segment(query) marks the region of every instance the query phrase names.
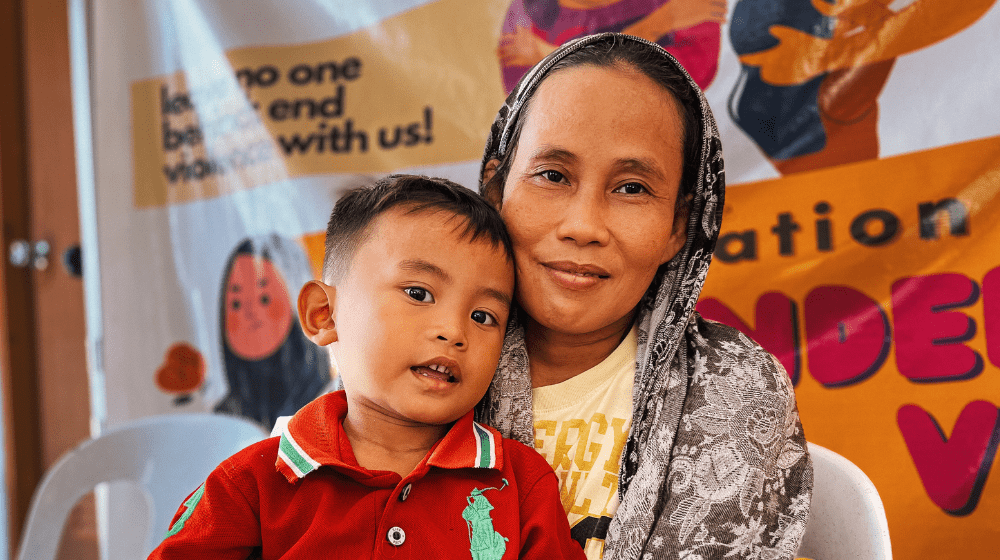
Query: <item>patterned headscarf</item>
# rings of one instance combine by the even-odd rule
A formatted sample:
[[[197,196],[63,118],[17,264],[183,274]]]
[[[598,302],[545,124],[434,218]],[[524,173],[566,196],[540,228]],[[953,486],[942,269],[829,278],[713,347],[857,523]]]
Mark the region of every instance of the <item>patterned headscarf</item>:
[[[613,48],[629,40],[644,45],[669,69],[683,77],[700,104],[701,127],[697,130],[699,151],[695,183],[684,189],[690,196],[686,243],[676,256],[662,267],[637,309],[638,342],[630,434],[622,457],[619,486],[620,504],[605,541],[604,559],[670,558],[697,554],[703,558],[723,557],[792,558],[804,528],[812,485],[812,471],[787,375],[771,356],[736,330],[704,320],[694,311],[720,231],[724,196],[724,170],[721,143],[714,118],[701,90],[671,55],[654,43],[622,34],[607,33],[579,38],[561,46],[529,71],[500,108],[484,150],[483,171],[491,160],[501,160],[511,148],[512,136],[524,107],[553,66],[566,56],[592,44]],[[534,438],[531,382],[522,318],[512,313],[496,377],[477,411],[479,420],[532,447]]]

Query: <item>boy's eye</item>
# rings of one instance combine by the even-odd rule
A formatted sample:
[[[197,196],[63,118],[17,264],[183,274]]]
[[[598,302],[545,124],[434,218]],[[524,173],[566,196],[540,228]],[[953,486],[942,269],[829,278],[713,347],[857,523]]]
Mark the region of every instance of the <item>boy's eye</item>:
[[[471,316],[474,321],[481,324],[488,325],[494,325],[498,323],[495,317],[484,311],[478,310],[473,312]]]
[[[270,302],[270,298],[269,296],[265,294],[260,297],[260,301],[262,305],[268,305]]]
[[[232,309],[235,311],[239,310],[241,306],[241,304],[240,300],[232,300],[231,305]]]
[[[627,183],[615,189],[615,192],[620,192],[624,194],[640,194],[646,191],[646,188],[642,185],[638,183]]]
[[[434,299],[428,290],[418,287],[408,287],[403,290],[411,298],[421,302],[428,303],[434,302]]]
[[[549,181],[558,183],[563,181],[565,177],[560,172],[553,170],[547,170],[540,173],[542,177]]]

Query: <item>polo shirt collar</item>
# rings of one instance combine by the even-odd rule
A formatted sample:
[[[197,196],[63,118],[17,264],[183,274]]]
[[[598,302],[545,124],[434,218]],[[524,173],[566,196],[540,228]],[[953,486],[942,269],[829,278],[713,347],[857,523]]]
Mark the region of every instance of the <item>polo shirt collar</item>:
[[[369,471],[359,466],[342,425],[347,409],[346,394],[341,390],[320,396],[298,411],[281,431],[276,467],[290,482],[295,482],[322,466],[334,467],[355,477],[379,477],[380,471]],[[442,439],[438,441],[415,469],[415,473],[425,471],[431,466],[448,469],[475,468],[503,469],[502,436],[494,429],[473,421],[473,412],[469,411],[452,426]]]

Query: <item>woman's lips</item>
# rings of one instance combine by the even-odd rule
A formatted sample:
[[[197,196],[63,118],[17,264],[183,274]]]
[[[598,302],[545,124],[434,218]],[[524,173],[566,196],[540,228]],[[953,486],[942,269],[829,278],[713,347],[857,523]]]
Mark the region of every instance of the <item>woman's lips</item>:
[[[609,278],[610,274],[605,270],[595,265],[574,263],[569,261],[551,261],[541,263],[549,273],[550,277],[559,285],[569,289],[582,290],[590,288]]]

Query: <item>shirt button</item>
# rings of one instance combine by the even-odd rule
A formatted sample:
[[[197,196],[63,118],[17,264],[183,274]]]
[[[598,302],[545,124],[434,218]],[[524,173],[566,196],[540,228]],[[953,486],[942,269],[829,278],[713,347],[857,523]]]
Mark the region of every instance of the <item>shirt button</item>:
[[[388,532],[387,537],[390,543],[395,546],[401,546],[405,541],[405,533],[402,528],[398,527],[392,527]]]
[[[399,501],[406,501],[411,491],[412,484],[408,483],[408,484],[404,486],[399,496]]]

